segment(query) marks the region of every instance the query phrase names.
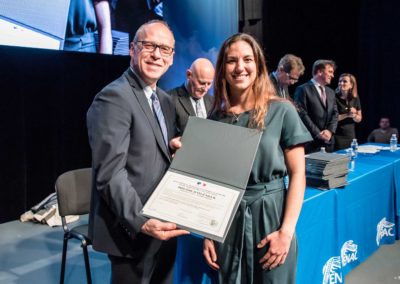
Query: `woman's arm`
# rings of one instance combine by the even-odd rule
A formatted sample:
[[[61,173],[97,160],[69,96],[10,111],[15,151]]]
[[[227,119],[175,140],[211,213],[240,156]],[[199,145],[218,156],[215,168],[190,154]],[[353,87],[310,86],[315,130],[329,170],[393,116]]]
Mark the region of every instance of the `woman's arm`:
[[[111,27],[111,22],[110,9],[108,1],[100,0],[94,0],[94,6],[96,17],[98,28],[98,33],[100,38],[99,43],[99,53],[106,54],[113,54],[112,40]]]
[[[296,224],[300,213],[303,201],[306,182],[305,181],[305,162],[304,145],[298,145],[285,150],[284,153],[289,176],[289,187],[286,199],[283,222],[279,230],[272,233],[267,236],[256,247],[261,248],[269,243],[269,248],[267,252],[260,260],[264,269],[272,269],[279,265],[283,264],[289,251],[291,240],[295,231]]]
[[[286,165],[288,170],[289,180],[289,187],[285,207],[284,218],[280,230],[289,233],[293,236],[297,222],[301,209],[303,202],[306,183],[305,174],[305,155],[303,146],[297,146],[292,148],[285,150],[285,155]]]
[[[348,114],[350,113],[345,113],[343,114],[339,114],[338,117],[338,121],[341,121],[349,117],[352,117]]]

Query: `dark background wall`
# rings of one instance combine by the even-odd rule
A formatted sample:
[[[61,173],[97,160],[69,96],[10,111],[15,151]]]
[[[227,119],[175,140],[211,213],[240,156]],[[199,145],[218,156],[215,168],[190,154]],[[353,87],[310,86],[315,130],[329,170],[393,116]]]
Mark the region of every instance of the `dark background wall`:
[[[83,167],[90,167],[91,161],[86,131],[85,114],[95,94],[105,85],[119,76],[129,65],[129,57],[109,56],[64,52],[36,49],[0,46],[0,79],[1,93],[0,116],[0,130],[1,160],[0,183],[2,187],[0,191],[0,223],[18,218],[24,212],[48,195],[54,191],[54,182],[58,175],[68,170]]]
[[[279,60],[286,52],[302,57],[306,70],[299,83],[291,88],[292,94],[297,85],[301,84],[311,79],[312,63],[318,59],[333,59],[337,64],[336,76],[330,86],[334,89],[337,87],[338,78],[341,73],[353,73],[357,79],[363,115],[363,120],[357,127],[357,136],[361,142],[365,142],[367,137],[371,130],[378,127],[378,121],[381,116],[386,115],[390,117],[392,126],[400,127],[400,115],[399,111],[400,99],[398,93],[400,78],[400,73],[398,53],[400,49],[400,42],[398,31],[400,24],[400,5],[398,1],[392,0],[381,2],[374,0],[355,0],[351,1],[339,0],[327,0],[323,1],[315,0],[301,1],[281,0],[262,1],[263,8],[262,29],[260,34],[257,28],[259,41],[263,43],[267,59],[267,65],[270,71],[275,70]],[[260,0],[251,1],[261,2]]]
[[[1,169],[0,174],[0,223],[16,219],[32,206],[54,191],[54,181],[59,174],[70,169],[90,166],[90,155],[86,132],[85,117],[86,111],[95,94],[105,85],[120,75],[128,66],[129,58],[123,57],[61,52],[11,47],[0,47],[0,85],[1,89],[0,124]],[[249,32],[253,29],[264,46],[269,70],[274,71],[281,56],[287,53],[294,53],[302,58],[306,67],[306,71],[299,84],[311,79],[311,66],[316,59],[323,58],[333,59],[338,63],[337,75],[344,72],[354,73],[358,80],[364,119],[358,128],[359,139],[363,142],[370,131],[377,126],[379,117],[384,114],[389,115],[394,126],[400,127],[400,120],[398,86],[400,75],[398,53],[400,46],[398,31],[400,24],[399,4],[394,0],[380,2],[371,0],[357,1],[332,0],[320,1],[257,0],[256,8],[262,5],[262,18],[256,13],[249,17],[241,16],[243,22],[240,26]],[[336,77],[331,86],[336,88],[337,82]],[[246,4],[247,9],[251,9],[251,5]]]

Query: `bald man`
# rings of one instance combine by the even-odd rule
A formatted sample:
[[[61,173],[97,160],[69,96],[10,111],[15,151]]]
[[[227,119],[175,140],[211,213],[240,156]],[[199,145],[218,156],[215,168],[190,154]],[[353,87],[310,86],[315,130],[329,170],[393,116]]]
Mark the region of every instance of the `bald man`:
[[[213,81],[215,71],[212,62],[205,58],[198,58],[193,62],[191,66],[186,72],[186,82],[181,86],[173,89],[168,92],[171,95],[175,105],[176,113],[176,123],[179,133],[182,134],[186,126],[189,116],[195,116],[203,118],[207,118],[207,117],[212,106],[213,98],[208,93]]]

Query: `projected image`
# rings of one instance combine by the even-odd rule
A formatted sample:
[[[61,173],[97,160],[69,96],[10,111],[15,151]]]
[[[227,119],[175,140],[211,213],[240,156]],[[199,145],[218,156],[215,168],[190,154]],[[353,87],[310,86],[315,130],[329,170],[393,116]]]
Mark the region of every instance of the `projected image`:
[[[163,5],[162,0],[34,0],[1,0],[0,5],[0,44],[5,45],[86,52],[122,55],[129,55],[129,43],[137,29],[142,24],[150,19],[163,19]]]
[[[152,0],[114,0],[110,1],[106,0],[71,0],[70,5],[65,38],[64,50],[88,52],[97,52],[106,54],[129,55],[129,43],[137,29],[140,25],[152,19],[162,19],[162,1]]]
[[[0,0],[0,44],[8,45],[40,48],[55,49],[62,49],[64,40],[69,6],[69,0],[54,0],[50,1],[44,0],[33,0],[27,1],[21,0],[17,1],[13,0]]]

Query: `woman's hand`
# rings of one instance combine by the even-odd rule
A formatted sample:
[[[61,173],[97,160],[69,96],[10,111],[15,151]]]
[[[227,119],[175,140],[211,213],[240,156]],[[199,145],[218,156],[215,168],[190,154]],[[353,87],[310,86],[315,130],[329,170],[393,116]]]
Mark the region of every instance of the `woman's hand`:
[[[353,107],[351,107],[348,113],[348,117],[355,119],[353,118],[355,118],[357,114],[357,110]]]
[[[284,263],[288,254],[291,242],[292,236],[291,234],[279,230],[272,233],[268,235],[263,239],[261,241],[257,246],[257,248],[262,248],[268,244],[269,244],[269,248],[265,255],[260,259],[259,263],[262,264],[262,268],[271,270]]]
[[[207,263],[211,268],[215,270],[219,270],[220,267],[219,266],[217,263],[217,257],[215,249],[214,243],[212,240],[208,239],[204,239],[203,248],[203,254],[205,258]]]
[[[172,150],[177,150],[181,148],[182,146],[181,140],[181,136],[177,137],[176,137],[170,140],[169,145]]]

